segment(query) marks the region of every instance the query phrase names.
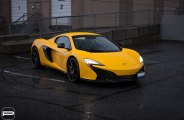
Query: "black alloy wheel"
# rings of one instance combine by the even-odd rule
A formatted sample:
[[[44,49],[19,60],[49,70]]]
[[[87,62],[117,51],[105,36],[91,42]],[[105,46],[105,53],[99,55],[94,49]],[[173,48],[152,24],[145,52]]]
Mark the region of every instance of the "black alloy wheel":
[[[35,47],[33,47],[32,50],[31,54],[32,58],[32,63],[35,68],[41,68],[42,66],[40,60],[38,49]]]
[[[70,57],[67,63],[67,73],[69,80],[75,83],[77,83],[80,79],[80,72],[78,63],[76,59],[72,57],[71,59]]]

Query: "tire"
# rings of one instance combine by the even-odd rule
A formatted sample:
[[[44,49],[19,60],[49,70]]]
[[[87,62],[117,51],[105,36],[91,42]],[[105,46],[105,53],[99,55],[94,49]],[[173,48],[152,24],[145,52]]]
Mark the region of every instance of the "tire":
[[[32,63],[35,69],[36,68],[41,68],[44,66],[41,65],[39,53],[37,48],[35,47],[33,47],[31,53],[32,59]]]
[[[76,59],[72,57],[68,59],[67,64],[67,71],[68,79],[72,82],[76,83],[79,82],[80,78],[80,71],[78,63]]]

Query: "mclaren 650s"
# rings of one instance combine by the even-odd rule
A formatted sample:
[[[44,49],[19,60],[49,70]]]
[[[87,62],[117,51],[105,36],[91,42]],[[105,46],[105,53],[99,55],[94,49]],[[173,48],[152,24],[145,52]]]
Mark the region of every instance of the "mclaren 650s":
[[[113,82],[124,81],[138,81],[136,80],[145,76],[144,65],[143,59],[138,52],[130,49],[120,47],[111,41],[99,34],[86,32],[69,32],[71,33],[66,33],[58,35],[50,39],[44,39],[42,38],[34,40],[31,48],[32,62],[35,68],[40,68],[44,66],[51,67],[55,69],[59,70],[67,74],[70,81],[74,82],[78,82],[80,80],[97,81],[109,81]]]

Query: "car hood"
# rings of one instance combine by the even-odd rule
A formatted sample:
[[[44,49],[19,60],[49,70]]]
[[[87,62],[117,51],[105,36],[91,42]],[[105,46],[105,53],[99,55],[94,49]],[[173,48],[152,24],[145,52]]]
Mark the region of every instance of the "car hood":
[[[86,57],[90,59],[94,60],[106,66],[120,66],[124,65],[131,66],[139,63],[139,54],[136,52],[132,50],[128,49],[125,49],[119,52],[105,52],[91,53],[87,52],[87,56]]]

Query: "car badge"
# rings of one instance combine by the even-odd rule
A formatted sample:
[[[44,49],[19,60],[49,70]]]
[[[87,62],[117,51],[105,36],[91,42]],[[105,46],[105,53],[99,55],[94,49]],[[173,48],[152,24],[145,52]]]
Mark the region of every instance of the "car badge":
[[[123,65],[127,65],[127,63],[123,63]]]

